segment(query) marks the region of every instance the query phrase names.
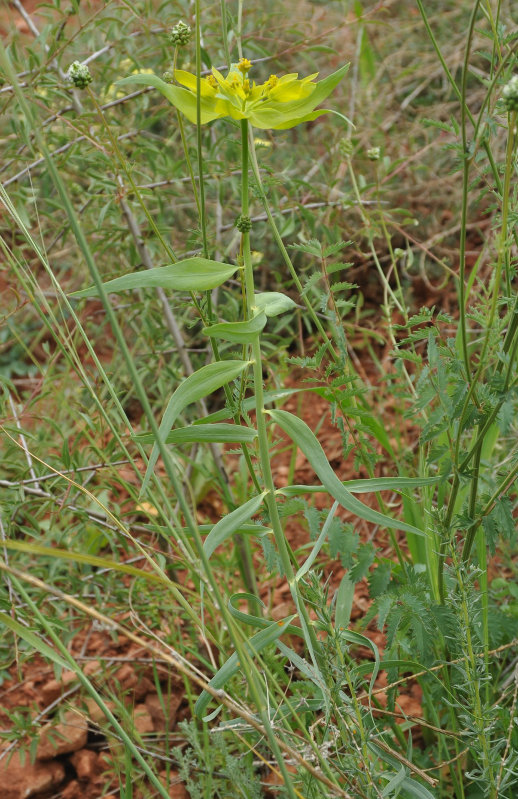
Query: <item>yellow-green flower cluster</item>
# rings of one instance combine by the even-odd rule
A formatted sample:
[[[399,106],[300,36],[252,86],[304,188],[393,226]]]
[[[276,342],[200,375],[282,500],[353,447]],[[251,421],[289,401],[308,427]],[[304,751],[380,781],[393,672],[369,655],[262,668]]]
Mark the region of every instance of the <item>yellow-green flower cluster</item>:
[[[200,123],[205,124],[217,118],[228,117],[237,120],[248,119],[253,126],[262,129],[283,129],[290,128],[302,122],[315,119],[327,110],[314,110],[333,90],[349,67],[343,67],[320,82],[315,81],[318,73],[299,79],[297,72],[281,76],[271,75],[263,84],[257,84],[247,76],[252,66],[250,60],[242,58],[237,64],[232,64],[226,78],[214,67],[210,76],[201,78],[199,85],[200,97]],[[197,75],[181,70],[175,70],[174,77],[178,85],[172,85],[153,75],[138,75],[124,79],[121,83],[131,82],[154,86],[193,123],[198,121],[197,100]]]

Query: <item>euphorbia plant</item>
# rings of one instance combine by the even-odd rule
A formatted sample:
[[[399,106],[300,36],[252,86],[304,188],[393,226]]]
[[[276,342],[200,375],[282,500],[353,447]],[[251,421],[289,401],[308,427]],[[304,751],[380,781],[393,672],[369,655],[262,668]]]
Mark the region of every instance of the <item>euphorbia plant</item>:
[[[349,487],[338,479],[314,433],[301,419],[283,410],[267,410],[268,398],[263,391],[263,360],[260,337],[268,319],[294,305],[290,299],[279,292],[256,293],[251,255],[248,175],[251,161],[257,181],[259,177],[254,149],[253,128],[286,129],[321,116],[326,110],[316,108],[334,89],[347,70],[347,65],[318,83],[314,74],[302,79],[295,73],[279,77],[272,75],[261,85],[250,79],[251,62],[244,58],[231,66],[226,78],[216,68],[206,77],[174,69],[172,78],[180,85],[171,84],[154,75],[144,74],[128,77],[120,83],[137,83],[157,88],[188,120],[201,126],[226,117],[239,122],[241,134],[241,213],[236,224],[241,234],[241,256],[237,265],[216,262],[200,256],[167,266],[120,277],[105,286],[111,292],[140,287],[159,286],[174,290],[200,292],[224,283],[236,270],[242,270],[244,296],[242,321],[208,324],[203,331],[212,339],[232,342],[242,347],[242,357],[208,364],[184,380],[173,394],[164,412],[159,431],[159,442],[244,442],[257,447],[259,469],[252,474],[255,491],[249,500],[220,519],[203,542],[197,533],[196,543],[201,560],[237,649],[211,680],[212,688],[221,689],[240,668],[246,668],[251,694],[265,726],[274,753],[278,756],[261,683],[251,669],[253,657],[268,645],[277,642],[294,664],[301,659],[278,640],[284,631],[303,637],[311,660],[311,674],[318,702],[331,713],[332,681],[319,631],[335,636],[337,629],[345,639],[366,645],[374,651],[376,662],[373,672],[374,679],[379,660],[376,649],[366,637],[348,631],[353,583],[344,579],[334,613],[334,629],[327,621],[311,621],[300,587],[323,545],[339,503],[360,518],[385,527],[421,534],[417,528],[381,513],[360,502],[352,492],[388,488],[401,489],[401,479],[357,481]],[[291,625],[294,615],[279,623],[238,611],[231,598],[228,607],[211,575],[209,560],[214,550],[247,524],[265,504],[270,528],[258,528],[262,534],[274,536],[281,570],[287,579],[301,626]],[[269,419],[282,429],[303,452],[322,483],[322,488],[336,500],[305,564],[298,565],[282,529],[277,498],[305,493],[304,485],[276,489],[271,468],[267,424]],[[186,406],[237,378],[243,381],[250,370],[256,417],[256,424],[194,424],[182,429],[172,429]],[[360,708],[353,696],[353,710],[346,714],[335,709],[337,724],[345,740],[352,713],[366,759],[368,735]],[[232,616],[253,627],[260,628],[244,645],[232,632]],[[142,488],[147,487],[160,451],[155,440]],[[197,701],[196,711],[202,716],[211,696],[204,692]],[[139,436],[141,444],[151,440],[149,436]],[[406,484],[421,484],[417,479]],[[238,598],[251,598],[243,593]],[[289,795],[294,796],[288,782]]]

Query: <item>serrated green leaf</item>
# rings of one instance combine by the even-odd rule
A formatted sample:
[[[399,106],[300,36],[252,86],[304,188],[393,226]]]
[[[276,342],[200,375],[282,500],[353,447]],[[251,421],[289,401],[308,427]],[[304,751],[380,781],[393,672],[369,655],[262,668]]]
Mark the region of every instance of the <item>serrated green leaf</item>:
[[[289,412],[278,410],[267,411],[275,423],[279,425],[298,446],[304,454],[325,488],[342,506],[358,517],[379,525],[393,529],[399,529],[419,535],[424,535],[423,531],[402,521],[396,520],[370,508],[358,500],[346,489],[333,470],[319,441],[306,423]]]
[[[392,571],[392,564],[390,563],[384,562],[379,564],[375,570],[369,575],[369,593],[372,599],[381,595],[387,588],[390,582]]]
[[[239,267],[210,260],[199,257],[192,257],[167,266],[144,270],[124,275],[104,283],[104,287],[108,293],[117,293],[129,290],[161,287],[166,290],[189,291],[203,291],[210,290],[219,286],[233,275]],[[97,294],[96,286],[74,292],[70,296],[76,298],[91,296]]]
[[[204,542],[203,548],[207,558],[210,558],[216,548],[220,545],[235,532],[241,525],[249,520],[260,508],[267,492],[263,493],[251,499],[244,504],[225,516],[218,522],[214,526]]]
[[[230,360],[211,363],[201,368],[188,377],[181,383],[173,394],[164,413],[158,432],[160,439],[164,443],[179,414],[190,404],[206,396],[237,377],[250,363],[245,361]],[[159,447],[155,442],[147,467],[142,486],[141,493],[146,489],[157,461],[159,453]]]
[[[218,423],[214,424],[197,424],[187,426],[173,430],[169,433],[166,439],[166,443],[182,444],[187,443],[251,443],[257,436],[257,431],[253,428],[233,424]],[[154,443],[154,436],[150,433],[134,435],[132,439],[142,444],[150,444]]]
[[[261,332],[265,326],[267,319],[265,313],[261,313],[249,320],[245,321],[229,323],[220,323],[203,328],[203,332],[208,336],[232,342],[247,344],[253,342]]]

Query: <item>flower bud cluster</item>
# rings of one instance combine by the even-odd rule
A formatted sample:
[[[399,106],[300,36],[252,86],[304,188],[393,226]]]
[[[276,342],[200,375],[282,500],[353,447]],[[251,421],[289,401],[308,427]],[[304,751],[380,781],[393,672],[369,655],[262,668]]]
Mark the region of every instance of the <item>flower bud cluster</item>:
[[[179,21],[171,30],[169,34],[169,40],[172,45],[178,47],[185,46],[190,41],[191,35],[191,27],[182,21]]]
[[[502,99],[505,107],[508,112],[518,111],[518,75],[514,75],[504,87],[502,91]]]
[[[342,156],[346,159],[351,158],[354,150],[354,146],[351,140],[346,138],[342,138],[339,143],[339,151]]]
[[[252,221],[250,216],[245,215],[241,214],[236,220],[236,226],[238,230],[242,233],[247,233],[251,231],[252,225]]]
[[[67,74],[67,79],[73,84],[75,88],[84,89],[93,81],[88,66],[78,61],[74,61],[69,68]]]
[[[378,147],[372,147],[367,150],[367,155],[368,159],[372,161],[376,161],[380,159],[380,148]]]

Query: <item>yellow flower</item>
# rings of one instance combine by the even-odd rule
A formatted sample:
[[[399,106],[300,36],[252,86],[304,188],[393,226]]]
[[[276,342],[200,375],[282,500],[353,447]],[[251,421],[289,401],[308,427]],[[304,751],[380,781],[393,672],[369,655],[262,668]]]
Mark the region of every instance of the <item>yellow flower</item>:
[[[252,65],[247,59],[243,59],[237,64],[232,64],[226,78],[214,67],[210,76],[200,79],[200,123],[205,124],[217,118],[230,117],[236,120],[248,119],[253,126],[262,129],[287,129],[305,121],[310,121],[329,111],[324,109],[314,110],[330,94],[348,69],[348,64],[321,81],[316,82],[317,73],[301,79],[294,73],[278,77],[272,74],[265,83],[257,85],[246,76]],[[155,87],[193,123],[197,123],[197,75],[181,70],[175,70],[175,78],[179,86],[167,84],[155,75],[140,74],[123,79],[120,84],[132,82]]]
[[[241,58],[237,65],[240,71],[244,74],[248,72],[251,68],[252,66],[251,62],[247,59],[245,58]]]

